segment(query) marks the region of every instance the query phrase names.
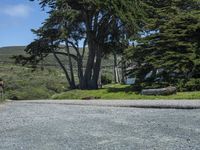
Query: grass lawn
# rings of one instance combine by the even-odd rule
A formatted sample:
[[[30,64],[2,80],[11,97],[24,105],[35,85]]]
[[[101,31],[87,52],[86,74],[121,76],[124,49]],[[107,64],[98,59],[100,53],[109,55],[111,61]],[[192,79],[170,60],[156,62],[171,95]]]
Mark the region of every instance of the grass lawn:
[[[108,85],[103,87],[103,89],[95,90],[83,90],[85,91],[79,90],[73,90],[61,93],[62,94],[56,94],[51,97],[54,99],[82,99],[88,97],[96,97],[100,99],[105,99],[109,100],[114,99],[132,100],[143,99],[147,99],[151,100],[158,99],[196,99],[200,99],[200,91],[196,92],[180,92],[175,95],[165,96],[144,96],[136,93],[132,91],[131,87],[126,85],[122,85],[116,84],[118,85]]]

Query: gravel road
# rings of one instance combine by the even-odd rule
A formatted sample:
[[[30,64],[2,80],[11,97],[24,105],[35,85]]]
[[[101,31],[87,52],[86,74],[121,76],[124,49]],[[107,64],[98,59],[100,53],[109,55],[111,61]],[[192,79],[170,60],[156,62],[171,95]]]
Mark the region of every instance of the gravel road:
[[[61,103],[54,103],[51,101],[45,103],[15,102],[10,102],[0,105],[0,150],[148,150],[200,150],[200,109],[193,109],[189,110],[185,109],[152,109],[132,108],[112,107],[65,105]]]

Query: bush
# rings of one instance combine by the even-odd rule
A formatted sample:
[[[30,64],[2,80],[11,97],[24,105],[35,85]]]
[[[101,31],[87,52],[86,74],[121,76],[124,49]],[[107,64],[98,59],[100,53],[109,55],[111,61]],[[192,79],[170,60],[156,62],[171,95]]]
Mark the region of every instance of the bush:
[[[187,91],[187,88],[185,86],[187,82],[185,79],[180,79],[179,81],[178,79],[176,86],[177,86],[177,90],[181,92]]]
[[[190,79],[187,83],[186,81],[185,87],[184,85],[185,90],[190,91],[200,91],[200,78],[194,78]]]
[[[49,80],[45,82],[45,86],[47,89],[52,91],[56,93],[60,93],[65,91],[66,89],[67,88],[63,85],[65,85],[63,82],[63,84],[57,81],[53,80]]]
[[[27,100],[42,99],[46,99],[51,97],[51,95],[48,91],[47,89],[39,87],[38,88],[32,87],[28,87],[30,88],[23,89],[19,89],[14,91],[10,91],[6,93],[8,99],[15,100]]]
[[[143,88],[141,83],[137,83],[133,85],[132,84],[132,89],[134,92],[138,92],[138,93],[142,91]]]
[[[109,74],[105,74],[101,76],[101,83],[104,85],[113,83],[112,82],[112,76],[108,75]]]

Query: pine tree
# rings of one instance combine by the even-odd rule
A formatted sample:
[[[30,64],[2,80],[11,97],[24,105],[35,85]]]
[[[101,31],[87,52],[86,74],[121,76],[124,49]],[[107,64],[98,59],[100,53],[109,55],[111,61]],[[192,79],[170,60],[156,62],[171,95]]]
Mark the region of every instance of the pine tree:
[[[145,1],[147,5],[147,10],[151,10],[148,15],[148,19],[149,23],[144,27],[144,31],[147,37],[139,39],[141,45],[136,48],[129,49],[129,58],[135,61],[140,65],[139,69],[136,69],[136,74],[141,77],[140,82],[143,82],[145,76],[149,71],[153,70],[155,75],[153,80],[149,80],[155,82],[156,75],[155,74],[158,69],[163,69],[164,71],[159,76],[161,80],[169,85],[176,85],[180,79],[189,80],[190,78],[199,77],[200,59],[199,51],[200,49],[200,4],[198,0],[181,0],[159,1],[156,2],[148,0],[150,1]]]

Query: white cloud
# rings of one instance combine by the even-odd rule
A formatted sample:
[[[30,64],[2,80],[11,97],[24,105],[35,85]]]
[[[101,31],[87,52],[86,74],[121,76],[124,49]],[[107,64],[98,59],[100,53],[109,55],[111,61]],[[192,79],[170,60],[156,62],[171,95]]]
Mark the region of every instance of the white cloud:
[[[17,4],[19,5],[15,5],[3,6],[5,7],[1,8],[1,11],[2,13],[11,17],[25,17],[29,16],[30,13],[32,9],[28,6],[23,4]]]

